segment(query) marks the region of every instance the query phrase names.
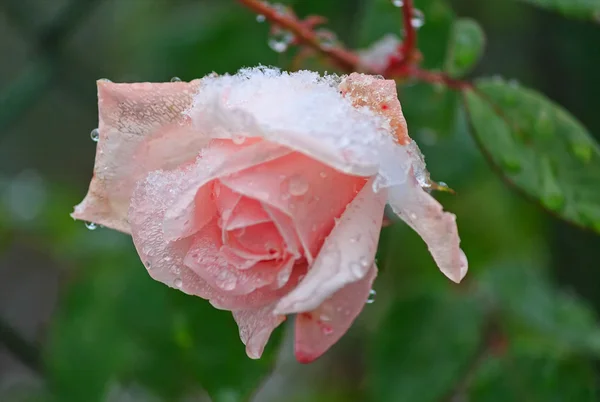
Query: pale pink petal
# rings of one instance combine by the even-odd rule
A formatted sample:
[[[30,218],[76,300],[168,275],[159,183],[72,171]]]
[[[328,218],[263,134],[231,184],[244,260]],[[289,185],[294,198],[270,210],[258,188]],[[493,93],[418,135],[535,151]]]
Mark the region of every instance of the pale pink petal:
[[[263,203],[260,203],[263,209],[270,218],[277,228],[284,241],[287,252],[293,254],[296,258],[300,257],[301,244],[293,221],[290,217],[277,209]]]
[[[237,310],[232,312],[234,318],[239,328],[240,337],[246,348],[246,352],[249,357],[253,359],[257,359],[261,357],[268,339],[275,328],[285,321],[286,317],[282,315],[273,315],[273,306],[270,305],[259,309]]]
[[[242,198],[233,211],[226,225],[226,230],[232,230],[263,223],[270,222],[271,220],[270,216],[266,213],[260,202],[243,196]]]
[[[380,118],[365,108],[356,108],[340,94],[338,88],[339,78],[335,76],[320,77],[318,73],[306,71],[288,73],[266,68],[242,69],[237,75],[208,78],[194,100],[194,105],[189,114],[196,128],[208,135],[224,138],[234,138],[242,133],[246,136],[263,138],[307,155],[345,173],[367,177],[377,174],[382,152],[394,152],[394,142],[391,136],[381,135],[389,129]]]
[[[260,288],[278,281],[278,272],[287,265],[288,260],[274,260],[259,262],[249,269],[239,270],[227,260],[221,251],[221,232],[214,220],[195,235],[188,252],[183,261],[184,264],[213,287],[227,294],[234,295],[246,295]]]
[[[230,200],[225,191],[223,195],[216,197],[214,193],[220,191],[220,184],[214,180],[215,176],[213,170],[214,164],[233,157],[241,148],[227,140],[212,140],[203,150],[193,164],[189,166],[194,172],[188,176],[199,186],[193,191],[179,191],[179,199],[166,212],[163,224],[163,229],[166,240],[170,241],[190,236],[194,234],[213,218],[217,211],[222,214],[222,206]],[[232,194],[231,198],[239,199],[239,194]],[[181,204],[185,208],[178,208]],[[213,202],[214,198],[218,203]]]
[[[333,227],[335,218],[340,216],[348,203],[352,200],[364,185],[365,178],[347,175],[299,153],[293,153],[248,169],[220,178],[221,182],[235,191],[279,210],[290,216],[305,251],[305,256],[310,262]]]
[[[440,270],[451,280],[458,283],[463,279],[469,269],[466,257],[460,247],[460,240],[457,228],[455,214],[444,212],[442,206],[429,194],[423,190],[415,178],[411,178],[405,185],[389,188],[389,202],[395,213],[423,238]]]
[[[297,314],[295,324],[295,357],[301,363],[310,363],[322,355],[345,334],[364,307],[367,300],[374,280],[377,274],[377,267],[373,264],[364,277],[360,280],[347,285],[335,293],[315,309],[311,311]]]
[[[349,284],[363,279],[372,265],[377,247],[387,193],[383,190],[374,194],[370,181],[349,205],[325,242],[312,267],[306,276],[292,292],[280,300],[276,307],[276,313],[281,314],[288,314],[313,310],[326,299],[340,289]]]
[[[287,294],[296,287],[298,283],[306,274],[308,266],[305,262],[298,262],[294,264],[290,277],[285,285],[276,289],[270,286],[260,288],[251,293],[244,295],[233,296],[220,293],[211,296],[210,301],[213,306],[219,309],[230,310],[236,310],[260,308],[272,303],[278,300]],[[286,270],[285,266],[282,270]]]
[[[273,222],[266,222],[247,227],[233,230],[228,232],[227,244],[233,247],[234,250],[239,249],[243,251],[248,252],[258,258],[262,258],[268,256],[275,258],[283,256],[285,249],[285,245],[279,232]]]
[[[190,215],[194,207],[194,198],[198,189],[210,180],[271,161],[289,154],[290,150],[275,144],[260,140],[249,139],[242,144],[236,144],[228,140],[213,140],[210,147],[204,150],[200,158],[202,162],[199,166],[197,177],[192,177],[181,192],[181,196],[173,205],[170,212],[172,216]],[[220,194],[215,194],[218,208],[222,198]],[[220,192],[220,187],[216,186],[215,190]],[[232,209],[236,205],[231,205]]]
[[[189,204],[190,208],[186,211],[174,211],[172,208],[166,211],[163,223],[163,234],[166,241],[172,241],[191,236],[200,230],[216,216],[217,208],[213,200],[212,193],[213,189],[212,182],[208,182],[197,190],[193,203]]]
[[[449,213],[444,213],[441,205],[421,187],[430,187],[431,182],[421,153],[417,145],[408,137],[406,123],[397,97],[395,81],[384,80],[371,76],[354,73],[345,79],[339,87],[356,106],[365,106],[387,119],[399,144],[403,144],[410,162],[410,167],[405,181],[389,186],[389,202],[397,214],[423,238],[441,271],[453,281],[460,282],[467,272],[468,268],[466,257],[459,246],[460,241],[454,215]]]
[[[136,181],[143,177],[152,170],[172,168],[194,158],[207,143],[208,138],[197,131],[184,124],[185,117],[181,113],[192,104],[192,95],[199,89],[200,81],[152,84],[148,83],[126,84],[118,84],[101,80],[98,84],[99,116],[99,138],[93,176],[87,196],[74,210],[73,218],[94,222],[118,230],[129,233],[130,227],[127,221],[127,212]]]
[[[340,85],[339,88],[352,102],[355,107],[367,107],[377,114],[385,117],[391,127],[393,133],[399,144],[404,145],[410,142],[407,126],[397,94],[396,82],[393,80],[386,80],[375,76],[355,73],[351,73]]]
[[[216,291],[183,264],[183,260],[191,244],[191,238],[168,242],[164,239],[162,227],[165,212],[178,196],[178,191],[188,179],[189,169],[180,169],[167,172],[161,171],[150,173],[147,178],[141,181],[134,192],[128,215],[134,244],[141,259],[151,277],[167,285],[198,296],[209,299],[216,295]]]

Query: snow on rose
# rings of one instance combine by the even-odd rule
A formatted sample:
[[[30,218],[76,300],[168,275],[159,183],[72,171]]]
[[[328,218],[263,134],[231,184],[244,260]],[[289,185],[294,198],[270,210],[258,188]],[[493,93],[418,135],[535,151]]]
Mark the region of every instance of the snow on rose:
[[[367,75],[325,76],[306,71],[287,73],[267,68],[244,69],[234,76],[210,76],[190,82],[118,84],[103,80],[98,82],[99,110],[99,139],[93,178],[87,195],[75,209],[73,217],[131,234],[139,256],[153,278],[179,290],[208,300],[215,308],[231,310],[250,358],[259,358],[273,330],[290,315],[295,314],[295,355],[300,362],[309,362],[320,356],[346,332],[365,304],[378,270],[374,262],[385,203],[423,238],[442,273],[457,283],[466,275],[467,261],[460,247],[454,215],[445,212],[426,190],[430,183],[420,151],[408,136],[394,82]]]

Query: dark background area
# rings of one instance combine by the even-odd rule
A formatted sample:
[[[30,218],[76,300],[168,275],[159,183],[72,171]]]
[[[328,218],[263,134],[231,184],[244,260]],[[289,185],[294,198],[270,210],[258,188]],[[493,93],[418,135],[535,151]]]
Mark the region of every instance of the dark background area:
[[[469,134],[464,112],[451,91],[410,82],[398,86],[410,133],[424,152],[433,178],[447,182],[458,195],[440,194],[438,198],[456,216],[471,270],[464,285],[454,286],[439,273],[420,238],[399,223],[383,231],[378,261],[382,272],[375,284],[377,302],[367,306],[349,333],[324,357],[308,367],[293,362],[290,324],[280,330],[260,363],[247,359],[230,314],[214,310],[203,300],[186,296],[149,279],[128,237],[102,228],[92,231],[67,216],[86,193],[93,166],[95,147],[89,133],[97,124],[95,79],[106,78],[116,82],[167,81],[175,75],[186,81],[212,72],[233,73],[242,66],[273,65],[289,69],[295,50],[278,55],[267,46],[269,27],[233,0],[0,0],[0,401],[204,401],[209,393],[215,401],[247,400],[252,392],[256,401],[597,401],[600,330],[597,318],[600,307],[600,236],[557,220],[513,192],[490,169]],[[475,18],[488,35],[485,55],[472,77],[500,75],[541,92],[570,111],[599,139],[600,25],[571,19],[512,0],[414,0],[426,15],[419,42],[428,68],[442,67],[451,15]],[[386,0],[300,0],[281,2],[293,5],[298,15],[319,14],[329,18],[328,26],[349,47],[364,48],[386,32],[401,34],[400,12]],[[311,59],[305,67],[332,71],[328,66]]]

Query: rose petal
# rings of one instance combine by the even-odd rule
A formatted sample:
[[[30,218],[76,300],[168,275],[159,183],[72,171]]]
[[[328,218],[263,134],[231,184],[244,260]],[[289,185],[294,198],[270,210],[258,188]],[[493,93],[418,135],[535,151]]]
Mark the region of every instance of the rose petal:
[[[287,317],[273,314],[273,304],[259,309],[239,310],[232,312],[234,318],[239,327],[240,337],[246,348],[246,352],[249,357],[253,359],[257,359],[261,357],[267,342],[273,330],[283,322]]]
[[[338,91],[338,76],[320,77],[318,73],[306,71],[288,73],[266,68],[242,69],[235,75],[204,79],[202,90],[195,97],[193,108],[188,113],[195,127],[200,131],[216,138],[234,138],[241,133],[248,136],[263,138],[309,156],[339,171],[364,177],[381,176],[377,183],[385,186],[403,183],[409,167],[405,149],[397,146],[389,120],[382,118],[366,108],[357,108]]]
[[[225,229],[229,231],[246,227],[262,223],[270,222],[271,220],[270,216],[266,213],[260,202],[246,197],[243,197],[233,210]]]
[[[248,294],[259,288],[272,284],[278,279],[278,272],[287,265],[288,260],[258,262],[252,268],[245,270],[239,270],[226,259],[221,250],[221,231],[214,220],[195,235],[188,252],[182,262],[210,285],[228,294],[235,295],[243,295]]]
[[[182,190],[178,199],[171,207],[170,216],[192,216],[194,208],[194,200],[198,189],[209,181],[230,174],[282,157],[292,152],[280,146],[260,140],[250,141],[241,145],[237,145],[230,141],[214,140],[208,148],[203,151],[202,156],[196,164],[197,173],[195,177],[191,177]],[[220,195],[216,195],[218,207]],[[230,205],[232,210],[235,205]],[[221,210],[223,206],[221,201]]]
[[[72,214],[73,218],[94,222],[101,225],[128,233],[131,230],[126,218],[130,200],[136,181],[143,177],[150,171],[163,168],[173,168],[195,157],[208,141],[207,137],[183,124],[184,117],[180,114],[192,104],[192,95],[200,87],[200,81],[152,84],[148,83],[126,84],[118,84],[101,80],[98,84],[99,114],[99,138],[93,176],[88,193]]]
[[[460,247],[460,240],[456,224],[456,218],[454,214],[444,212],[442,207],[432,196],[422,189],[415,177],[404,185],[389,188],[389,198],[390,204],[395,213],[423,238],[440,270],[451,280],[458,283],[463,279],[469,269],[466,257]]]
[[[297,286],[298,282],[303,278],[307,271],[308,265],[304,262],[294,263],[290,278],[286,284],[279,288],[275,289],[269,286],[260,288],[249,294],[236,296],[226,295],[219,293],[211,297],[210,301],[213,306],[220,309],[229,310],[253,309],[263,307],[272,303],[284,296]],[[282,271],[286,269],[285,266]]]
[[[326,299],[344,286],[364,278],[373,262],[377,247],[386,197],[386,190],[374,193],[371,184],[367,183],[342,215],[338,223],[326,240],[310,271],[298,286],[289,294],[280,300],[275,309],[277,314],[288,314],[313,310]]]
[[[352,283],[337,291],[314,310],[297,314],[295,324],[295,357],[301,363],[310,363],[323,354],[345,334],[364,307],[367,300],[374,280],[377,274],[377,267],[373,264],[364,277],[360,280]]]
[[[252,198],[281,211],[290,216],[309,263],[320,248],[326,236],[334,226],[334,218],[339,217],[347,205],[364,185],[365,178],[347,175],[299,153],[294,153],[220,178],[222,183],[240,194]]]
[[[393,80],[386,80],[370,75],[352,73],[338,86],[343,93],[350,98],[355,107],[361,107],[365,106],[372,110],[373,112],[386,118],[399,144],[404,145],[410,142],[407,126],[397,94],[396,82]]]
[[[298,258],[301,256],[300,251],[301,245],[293,220],[287,215],[278,210],[263,203],[261,203],[263,210],[265,211],[277,228],[284,241],[287,252]]]
[[[395,131],[399,143],[404,145],[410,164],[409,173],[406,177],[406,181],[390,187],[389,196],[389,202],[397,214],[423,238],[441,271],[453,281],[460,282],[466,274],[468,269],[466,256],[459,247],[460,241],[454,215],[449,213],[444,213],[441,205],[421,188],[430,185],[429,174],[426,169],[423,157],[418,147],[408,136],[405,122],[400,105],[397,99],[396,85],[393,81],[379,79],[375,77],[353,73],[339,86],[357,106],[367,106],[374,112],[386,117]]]

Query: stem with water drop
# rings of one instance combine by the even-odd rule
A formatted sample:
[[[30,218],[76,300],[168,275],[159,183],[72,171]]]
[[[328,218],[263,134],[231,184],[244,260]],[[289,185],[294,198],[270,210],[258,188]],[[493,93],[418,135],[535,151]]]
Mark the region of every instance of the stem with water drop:
[[[344,73],[361,72],[374,75],[380,74],[389,79],[403,80],[408,79],[414,79],[432,84],[442,84],[452,89],[459,90],[467,89],[473,87],[469,82],[453,79],[443,73],[419,69],[418,65],[421,56],[417,46],[417,32],[412,23],[415,13],[414,0],[405,0],[402,9],[403,19],[406,33],[405,38],[399,49],[400,57],[391,59],[383,71],[373,71],[360,62],[360,57],[353,51],[340,46],[324,46],[318,35],[314,30],[315,21],[324,22],[323,18],[313,16],[303,20],[298,19],[293,12],[283,13],[263,0],[239,0],[240,3],[281,29],[285,29],[293,34],[295,42],[317,52],[324,56],[334,65]]]
[[[290,31],[298,42],[315,50],[323,55],[344,72],[349,73],[355,71],[359,63],[359,57],[351,51],[341,47],[323,47],[320,39],[318,35],[312,28],[312,24],[308,24],[298,19],[292,13],[283,14],[267,3],[260,0],[239,0],[240,3],[262,16],[267,20],[283,29]]]

